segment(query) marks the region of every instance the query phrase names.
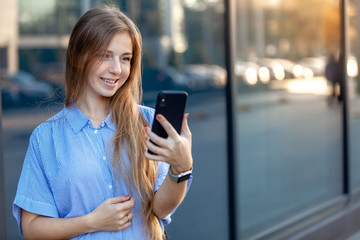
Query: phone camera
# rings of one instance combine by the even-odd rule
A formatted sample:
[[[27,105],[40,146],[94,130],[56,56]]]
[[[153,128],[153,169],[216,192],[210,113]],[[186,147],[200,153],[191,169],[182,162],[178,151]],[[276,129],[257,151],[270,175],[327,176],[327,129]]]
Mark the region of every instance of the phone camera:
[[[162,97],[161,95],[160,101],[160,105],[161,107],[165,107],[166,105],[166,97],[164,94]]]

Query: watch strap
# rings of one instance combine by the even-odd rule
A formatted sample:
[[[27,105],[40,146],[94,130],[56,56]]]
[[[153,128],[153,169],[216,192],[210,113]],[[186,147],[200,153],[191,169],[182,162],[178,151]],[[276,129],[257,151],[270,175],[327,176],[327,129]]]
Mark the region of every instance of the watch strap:
[[[177,183],[178,183],[188,180],[192,174],[192,170],[194,169],[191,169],[185,172],[180,173],[176,175],[173,174],[171,170],[171,168],[170,166],[168,173],[169,176],[171,180]]]

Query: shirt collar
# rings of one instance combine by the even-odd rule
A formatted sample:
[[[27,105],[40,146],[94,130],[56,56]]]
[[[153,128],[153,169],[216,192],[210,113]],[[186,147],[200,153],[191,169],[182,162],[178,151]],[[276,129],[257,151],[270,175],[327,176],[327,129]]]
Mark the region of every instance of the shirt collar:
[[[77,133],[81,131],[90,121],[86,115],[74,104],[73,106],[67,108],[67,111],[66,118],[70,125],[74,133]],[[116,130],[114,122],[112,121],[111,114],[108,114],[108,115],[104,121],[104,122],[108,128],[114,131]]]
[[[111,113],[109,114],[108,115],[104,121],[105,123],[108,127],[110,129],[114,131],[116,130],[115,125],[112,119],[111,114]]]
[[[75,103],[73,106],[69,107],[67,107],[67,111],[66,118],[70,125],[75,134],[76,133],[80,132],[83,127],[90,121],[81,111],[76,105]]]

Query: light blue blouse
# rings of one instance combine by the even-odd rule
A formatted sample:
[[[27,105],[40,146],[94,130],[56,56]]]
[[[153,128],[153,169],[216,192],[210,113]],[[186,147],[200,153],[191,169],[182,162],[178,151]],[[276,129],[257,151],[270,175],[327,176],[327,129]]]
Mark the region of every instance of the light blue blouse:
[[[67,218],[81,216],[91,212],[105,200],[116,196],[131,194],[135,199],[135,205],[132,211],[134,217],[130,227],[118,232],[100,232],[90,233],[80,236],[74,239],[146,239],[140,211],[141,206],[139,197],[134,186],[129,187],[121,176],[116,184],[115,182],[111,164],[112,150],[111,142],[115,129],[110,113],[99,128],[94,128],[88,118],[75,105],[71,108],[66,108],[47,121],[39,125],[32,133],[13,205],[13,213],[18,223],[20,234],[21,232],[21,209],[41,215],[57,218]],[[158,173],[154,190],[158,190],[165,178],[169,167],[168,163],[160,162],[158,166]],[[139,106],[139,110],[151,126],[155,110],[144,106]],[[158,219],[163,227],[171,221],[171,214],[164,219]],[[125,166],[129,164],[127,156],[123,151]],[[188,189],[191,183],[191,178],[188,182]]]

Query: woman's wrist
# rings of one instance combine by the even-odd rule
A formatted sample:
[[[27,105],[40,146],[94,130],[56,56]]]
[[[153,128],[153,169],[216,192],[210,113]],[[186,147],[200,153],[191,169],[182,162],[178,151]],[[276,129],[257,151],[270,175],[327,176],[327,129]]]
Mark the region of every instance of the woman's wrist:
[[[186,165],[188,166],[178,166],[170,165],[170,171],[173,173],[171,174],[177,175],[184,172],[191,170],[193,167],[193,165],[191,164]]]
[[[84,218],[82,219],[85,227],[86,228],[88,233],[94,232],[98,231],[98,230],[95,223],[96,220],[94,221],[93,213],[88,213],[90,214],[85,215],[81,218]]]

